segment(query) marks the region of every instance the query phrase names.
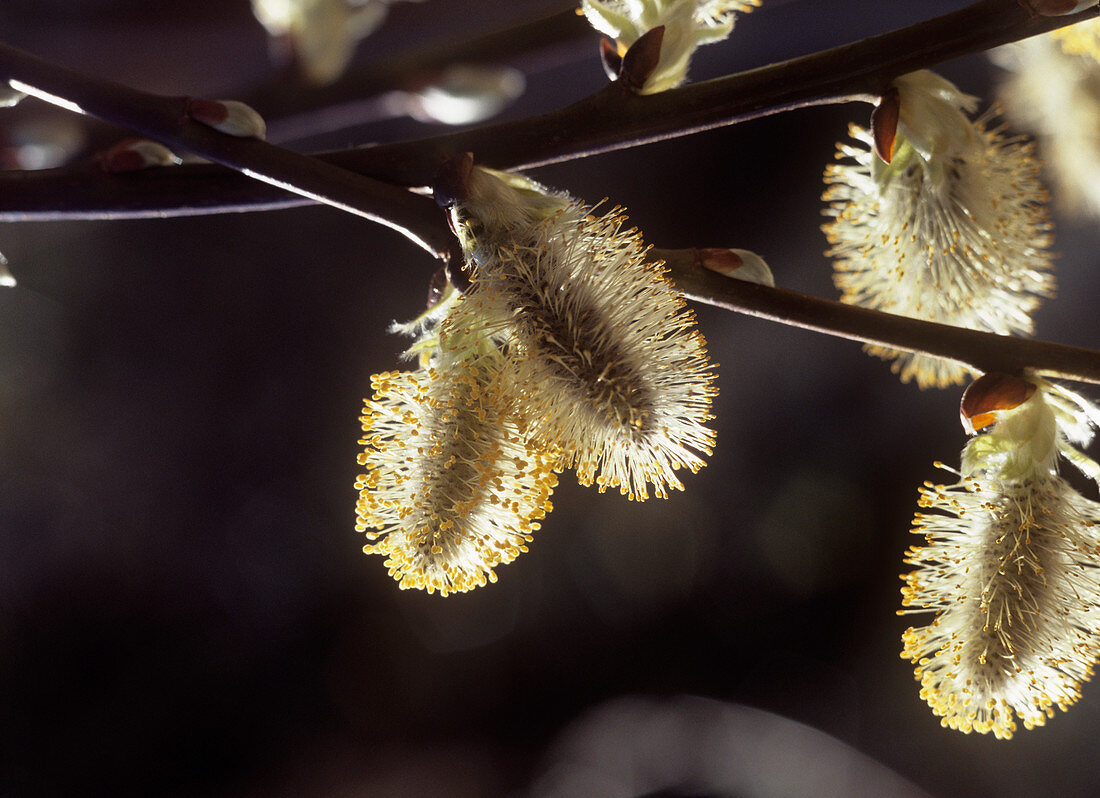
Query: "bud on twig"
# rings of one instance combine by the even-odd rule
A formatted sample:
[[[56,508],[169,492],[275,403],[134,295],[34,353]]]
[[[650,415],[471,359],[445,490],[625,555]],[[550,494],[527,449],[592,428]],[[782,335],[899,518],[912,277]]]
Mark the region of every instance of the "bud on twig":
[[[1038,16],[1055,16],[1066,15],[1078,12],[1097,4],[1097,0],[1020,0],[1020,4],[1031,13]]]
[[[896,86],[891,86],[883,95],[879,103],[871,113],[871,126],[875,153],[883,161],[889,164],[892,160],[901,107],[900,92]]]
[[[468,152],[456,155],[444,161],[437,172],[433,185],[433,195],[436,202],[444,209],[467,200],[469,196],[469,183],[474,161],[473,154]]]
[[[146,139],[131,138],[118,143],[100,155],[100,161],[105,171],[112,174],[131,172],[151,167],[175,165],[181,161],[166,147],[158,142]]]
[[[655,27],[644,34],[635,42],[627,50],[622,59],[619,80],[634,93],[641,93],[647,81],[658,65],[660,60],[661,48],[665,29],[663,25]]]
[[[0,287],[13,287],[17,285],[16,280],[8,268],[8,260],[0,253]]]
[[[418,120],[453,125],[468,124],[492,117],[522,94],[525,87],[525,81],[522,73],[510,67],[498,67],[457,64],[448,68],[433,82],[410,96],[409,114]]]
[[[758,255],[748,250],[737,249],[708,248],[697,250],[699,262],[705,268],[731,278],[774,287],[775,283],[772,273],[764,260]]]
[[[989,373],[981,376],[969,385],[963,395],[960,407],[960,415],[963,427],[969,434],[973,434],[997,421],[995,411],[1014,409],[1027,401],[1037,389],[1036,384],[1019,376],[997,373]]]
[[[200,98],[187,98],[186,114],[192,119],[229,135],[246,138],[264,139],[266,134],[266,125],[261,115],[251,107],[241,102],[232,100],[212,100]]]
[[[600,48],[601,61],[606,75],[610,81],[614,81],[618,80],[622,67],[622,57],[619,53],[615,43],[608,38],[601,39]]]
[[[11,87],[5,83],[0,83],[0,108],[11,107],[19,103],[27,94]]]

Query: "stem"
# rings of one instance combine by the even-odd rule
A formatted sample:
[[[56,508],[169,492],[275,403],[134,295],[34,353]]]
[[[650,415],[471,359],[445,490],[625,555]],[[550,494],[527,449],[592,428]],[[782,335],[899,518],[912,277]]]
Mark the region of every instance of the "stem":
[[[860,342],[941,357],[966,364],[981,372],[1019,373],[1030,367],[1047,376],[1100,384],[1100,351],[1010,336],[1003,336],[891,314],[722,276],[702,266],[699,251],[695,249],[670,250],[650,249],[650,259],[664,261],[674,281],[687,298],[725,309]]]
[[[647,96],[631,95],[615,83],[571,106],[526,119],[418,140],[319,155],[321,160],[392,183],[417,187],[429,186],[439,163],[448,155],[473,151],[481,164],[504,170],[524,169],[671,138],[805,106],[875,99],[896,76],[1098,16],[1097,7],[1062,17],[1030,17],[1017,0],[981,0],[959,11],[862,41],[764,67]],[[0,221],[108,218],[138,218],[283,208],[307,204],[305,200],[209,167],[188,166],[152,171],[139,192],[106,175],[93,180],[84,172],[62,169],[31,173],[0,173]]]
[[[395,229],[437,258],[447,259],[454,244],[442,213],[431,199],[317,159],[286,150],[260,140],[227,135],[190,119],[186,114],[187,98],[158,96],[66,69],[0,42],[0,79],[47,102],[116,124],[175,148],[189,151],[282,190],[347,211]],[[216,194],[216,187],[208,183],[206,190]]]

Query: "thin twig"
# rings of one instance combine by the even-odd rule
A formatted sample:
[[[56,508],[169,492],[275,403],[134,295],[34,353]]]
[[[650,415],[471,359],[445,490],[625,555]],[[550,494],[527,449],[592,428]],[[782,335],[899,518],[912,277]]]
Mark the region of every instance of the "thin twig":
[[[157,96],[70,70],[0,42],[0,80],[48,102],[119,125],[171,147],[192,152],[282,190],[356,214],[395,229],[438,258],[447,259],[454,244],[441,212],[431,199],[317,159],[289,151],[257,139],[227,135],[190,119],[187,113],[188,98]],[[216,187],[208,184],[207,191],[216,192]]]
[[[317,155],[327,162],[386,181],[417,188],[429,185],[442,159],[460,152],[474,152],[479,163],[505,170],[523,169],[639,145],[806,106],[875,98],[895,76],[1096,17],[1097,7],[1064,17],[1030,17],[1016,0],[982,0],[959,11],[875,37],[792,60],[652,95],[635,96],[614,84],[570,106],[531,118],[408,142]],[[153,217],[285,208],[307,204],[304,200],[210,167],[184,166],[143,175],[140,191],[119,184],[117,177],[90,179],[86,172],[62,169],[31,173],[0,173],[0,221]]]
[[[699,249],[668,250],[650,249],[649,259],[663,261],[677,285],[687,298],[725,309],[860,342],[941,357],[968,365],[981,372],[1018,373],[1029,367],[1048,376],[1100,384],[1100,351],[1010,336],[1003,336],[891,314],[725,277],[701,266]]]

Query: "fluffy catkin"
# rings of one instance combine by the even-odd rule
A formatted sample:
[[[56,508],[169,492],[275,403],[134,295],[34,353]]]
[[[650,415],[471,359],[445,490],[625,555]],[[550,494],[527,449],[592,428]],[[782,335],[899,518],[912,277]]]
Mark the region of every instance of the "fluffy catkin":
[[[364,551],[385,556],[389,572],[403,587],[448,593],[469,590],[496,579],[493,568],[524,553],[539,520],[551,509],[549,497],[557,480],[545,455],[529,446],[497,387],[499,377],[494,358],[475,355],[452,361],[438,353],[429,367],[410,372],[390,372],[373,376],[374,399],[365,403],[361,463],[367,469],[358,478],[357,528],[373,541]]]
[[[659,265],[646,261],[644,247],[636,231],[624,229],[624,217],[617,211],[595,217],[591,208],[573,203],[558,208],[534,223],[478,245],[472,289],[445,324],[465,336],[480,325],[486,336],[495,336],[507,349],[512,392],[518,414],[527,420],[532,438],[541,448],[559,450],[558,467],[574,467],[582,485],[596,483],[601,489],[616,488],[631,498],[645,500],[650,486],[658,497],[683,486],[674,473],[678,468],[699,469],[714,443],[714,433],[705,426],[715,389],[703,338],[694,328],[694,319]]]

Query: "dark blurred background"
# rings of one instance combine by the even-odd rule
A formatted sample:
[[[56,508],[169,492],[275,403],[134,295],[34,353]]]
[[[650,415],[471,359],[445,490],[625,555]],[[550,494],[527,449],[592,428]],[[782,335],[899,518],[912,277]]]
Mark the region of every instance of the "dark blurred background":
[[[922,392],[899,381],[855,344],[700,306],[697,317],[720,369],[716,453],[680,494],[642,504],[579,487],[567,473],[529,553],[498,570],[499,584],[447,599],[399,590],[353,528],[360,410],[371,373],[396,368],[403,342],[385,328],[420,313],[435,264],[397,235],[326,207],[168,220],[4,224],[0,244],[20,285],[0,291],[0,794],[225,796],[782,795],[1091,796],[1099,777],[1100,687],[1089,684],[1078,707],[1009,742],[943,730],[923,701],[900,650],[899,585],[918,485],[963,447],[956,390]],[[537,170],[535,178],[593,202],[609,196],[657,246],[737,246],[761,253],[782,286],[835,298],[821,225],[821,173],[851,120],[866,124],[867,106],[810,109],[684,139]],[[68,65],[157,92],[239,97],[273,73],[266,36],[245,1],[6,0],[0,8],[0,38]],[[699,50],[691,74],[699,80],[833,46],[963,6],[962,0],[771,0],[739,21],[730,41]],[[386,24],[359,49],[361,65],[528,20],[569,6],[568,2],[433,0],[394,6]],[[1060,296],[1038,314],[1038,335],[1060,342],[1097,347],[1094,221],[1058,219]],[[602,85],[595,33],[541,52],[510,118],[564,105]],[[335,133],[314,143],[330,148],[436,133],[443,128],[400,120]],[[980,57],[943,66],[942,73],[989,101],[996,69]],[[56,132],[66,118],[29,101],[0,122],[34,117]],[[822,753],[818,736],[778,715],[844,742]]]

